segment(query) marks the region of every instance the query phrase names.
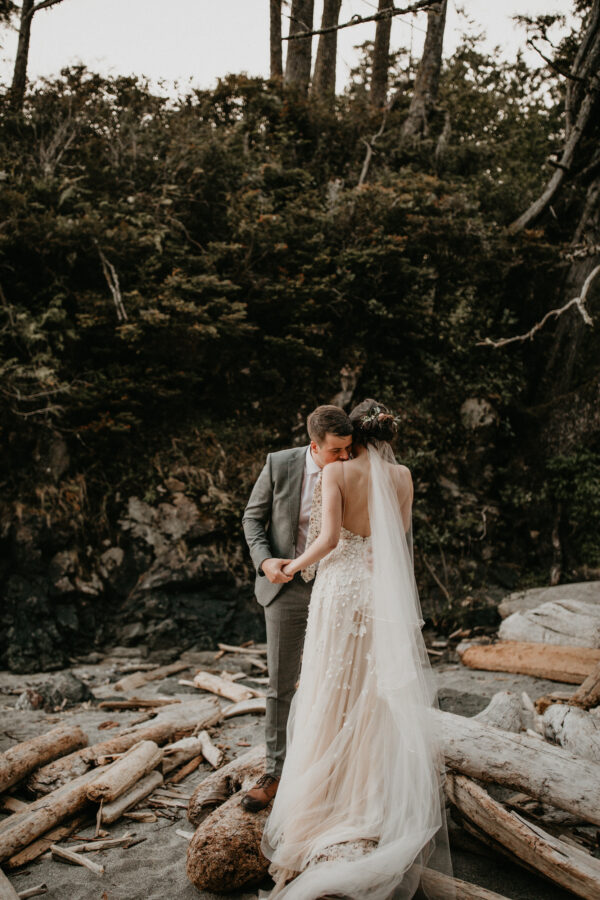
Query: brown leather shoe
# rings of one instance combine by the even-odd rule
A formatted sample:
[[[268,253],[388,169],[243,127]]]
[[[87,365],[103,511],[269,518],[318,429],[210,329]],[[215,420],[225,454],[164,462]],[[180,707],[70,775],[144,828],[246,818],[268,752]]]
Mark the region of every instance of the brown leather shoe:
[[[254,812],[261,810],[269,804],[277,792],[280,778],[270,774],[265,774],[259,778],[255,785],[244,796],[241,801],[242,805],[246,810]]]

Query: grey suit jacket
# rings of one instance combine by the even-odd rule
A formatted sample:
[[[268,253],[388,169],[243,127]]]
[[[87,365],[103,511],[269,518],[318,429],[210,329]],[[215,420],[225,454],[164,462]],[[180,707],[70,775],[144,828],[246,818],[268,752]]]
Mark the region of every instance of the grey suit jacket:
[[[306,446],[269,453],[266,462],[254,486],[243,516],[243,525],[245,536],[256,571],[255,592],[256,598],[261,605],[266,606],[275,598],[284,584],[271,584],[260,568],[261,562],[268,558],[295,558],[303,476],[307,450]]]

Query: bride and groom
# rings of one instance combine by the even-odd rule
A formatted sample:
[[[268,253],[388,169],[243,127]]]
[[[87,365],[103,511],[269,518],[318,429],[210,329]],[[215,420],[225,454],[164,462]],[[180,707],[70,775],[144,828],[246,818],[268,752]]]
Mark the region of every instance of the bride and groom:
[[[307,419],[310,445],[269,454],[244,511],[243,526],[256,572],[256,597],[265,612],[269,677],[266,705],[266,772],[241,800],[247,811],[258,811],[274,801],[263,830],[261,847],[276,885],[265,897],[287,900],[312,900],[333,894],[357,900],[407,900],[427,887],[420,879],[425,865],[449,874],[450,866],[442,787],[443,759],[432,728],[431,709],[437,700],[421,630],[423,623],[413,569],[412,536],[412,481],[409,469],[397,463],[390,445],[398,423],[386,407],[369,398],[348,414],[336,406],[319,406]]]

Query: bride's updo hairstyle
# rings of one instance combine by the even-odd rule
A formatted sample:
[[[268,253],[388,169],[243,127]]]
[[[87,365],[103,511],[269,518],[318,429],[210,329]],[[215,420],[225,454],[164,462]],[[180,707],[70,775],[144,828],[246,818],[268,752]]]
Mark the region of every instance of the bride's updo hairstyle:
[[[353,442],[364,445],[377,441],[391,442],[397,431],[397,419],[384,404],[380,403],[373,399],[369,398],[357,405],[348,416],[353,426]]]

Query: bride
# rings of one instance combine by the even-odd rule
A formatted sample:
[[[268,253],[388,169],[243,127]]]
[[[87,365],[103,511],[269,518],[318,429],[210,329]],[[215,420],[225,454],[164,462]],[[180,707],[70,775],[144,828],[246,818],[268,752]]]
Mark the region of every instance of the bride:
[[[431,707],[436,705],[436,693],[421,630],[423,621],[412,567],[412,478],[407,467],[397,464],[389,443],[396,429],[396,418],[382,405],[369,398],[353,410],[353,460],[329,464],[323,470],[318,536],[284,571],[291,576],[319,563],[310,603],[299,684],[292,701],[287,728],[287,750],[281,778],[262,837],[261,847],[276,885],[268,892],[260,891],[258,897],[281,900],[313,900],[332,895],[359,900],[410,900],[420,887],[427,897],[427,878],[420,883],[424,866],[451,874],[443,796],[443,760],[432,728]],[[453,897],[452,886],[444,894]]]

